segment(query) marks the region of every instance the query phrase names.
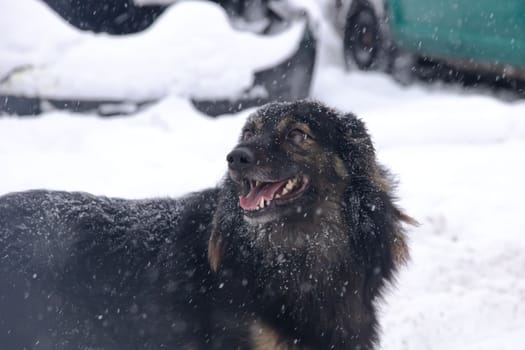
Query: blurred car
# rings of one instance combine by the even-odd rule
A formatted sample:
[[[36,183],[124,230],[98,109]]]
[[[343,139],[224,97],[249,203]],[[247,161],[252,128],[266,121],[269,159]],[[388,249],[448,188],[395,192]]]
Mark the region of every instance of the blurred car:
[[[90,2],[75,0],[17,0],[17,2],[0,1],[0,78],[0,114],[33,115],[52,109],[62,109],[106,115],[131,113],[170,94],[186,97],[200,110],[209,115],[230,113],[275,100],[291,100],[308,96],[316,55],[316,44],[306,12],[283,1],[217,1],[220,2],[152,0],[112,0]]]
[[[335,0],[330,7],[333,22],[343,38],[345,60],[349,66],[354,65],[363,70],[374,69],[392,72],[413,63],[415,59],[422,58],[444,62],[448,65],[468,71],[496,73],[504,77],[525,78],[525,2],[518,0],[495,1],[487,0],[454,1],[450,0]]]

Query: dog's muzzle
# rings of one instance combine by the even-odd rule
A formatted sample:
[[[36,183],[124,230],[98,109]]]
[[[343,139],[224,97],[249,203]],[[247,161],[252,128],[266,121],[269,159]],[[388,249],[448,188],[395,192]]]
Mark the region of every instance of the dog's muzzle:
[[[237,147],[231,152],[226,157],[228,164],[229,169],[233,171],[242,171],[254,164],[255,158],[254,153],[250,149],[246,147]]]

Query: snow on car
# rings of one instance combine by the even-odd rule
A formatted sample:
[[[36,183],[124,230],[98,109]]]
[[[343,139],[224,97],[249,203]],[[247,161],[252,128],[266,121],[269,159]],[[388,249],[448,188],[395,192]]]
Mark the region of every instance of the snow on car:
[[[42,3],[35,0],[21,0],[14,3],[0,2],[0,77],[0,95],[3,99],[0,108],[18,114],[25,112],[13,106],[33,103],[33,107],[23,107],[30,112],[40,112],[43,101],[49,101],[56,107],[82,105],[79,109],[89,109],[110,103],[138,105],[158,100],[170,94],[192,98],[211,114],[218,114],[213,108],[213,102],[230,104],[222,109],[238,110],[238,104],[247,106],[264,102],[270,99],[289,99],[305,97],[308,93],[315,49],[305,16],[291,20],[288,27],[275,35],[258,35],[251,32],[234,30],[223,8],[210,2],[190,1],[172,5],[147,29],[139,33],[121,36],[83,32],[71,26]],[[32,21],[19,21],[30,13]],[[309,39],[309,47],[303,48]]]

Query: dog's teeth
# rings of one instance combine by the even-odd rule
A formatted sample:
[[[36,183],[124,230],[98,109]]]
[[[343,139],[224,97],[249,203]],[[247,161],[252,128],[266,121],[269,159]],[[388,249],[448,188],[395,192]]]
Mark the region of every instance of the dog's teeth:
[[[289,191],[287,188],[283,188],[282,193],[282,195],[286,195]]]
[[[294,186],[294,182],[291,180],[289,180],[286,185],[285,187],[287,190],[291,190]]]
[[[281,195],[280,194],[276,194],[275,197],[277,199],[281,197]]]
[[[255,183],[255,187],[259,186],[261,183],[260,181],[256,180]]]
[[[265,202],[264,198],[261,198],[259,204],[259,205],[261,209],[265,207]]]

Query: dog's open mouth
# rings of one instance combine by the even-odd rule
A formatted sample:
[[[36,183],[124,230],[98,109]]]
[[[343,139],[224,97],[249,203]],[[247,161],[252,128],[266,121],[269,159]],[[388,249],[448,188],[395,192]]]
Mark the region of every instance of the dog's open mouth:
[[[247,195],[239,197],[240,201],[239,201],[241,208],[247,211],[255,211],[267,208],[274,204],[279,205],[299,197],[304,193],[308,183],[308,177],[303,175],[299,176],[296,176],[276,182],[264,182],[256,180],[249,180],[250,190]]]

